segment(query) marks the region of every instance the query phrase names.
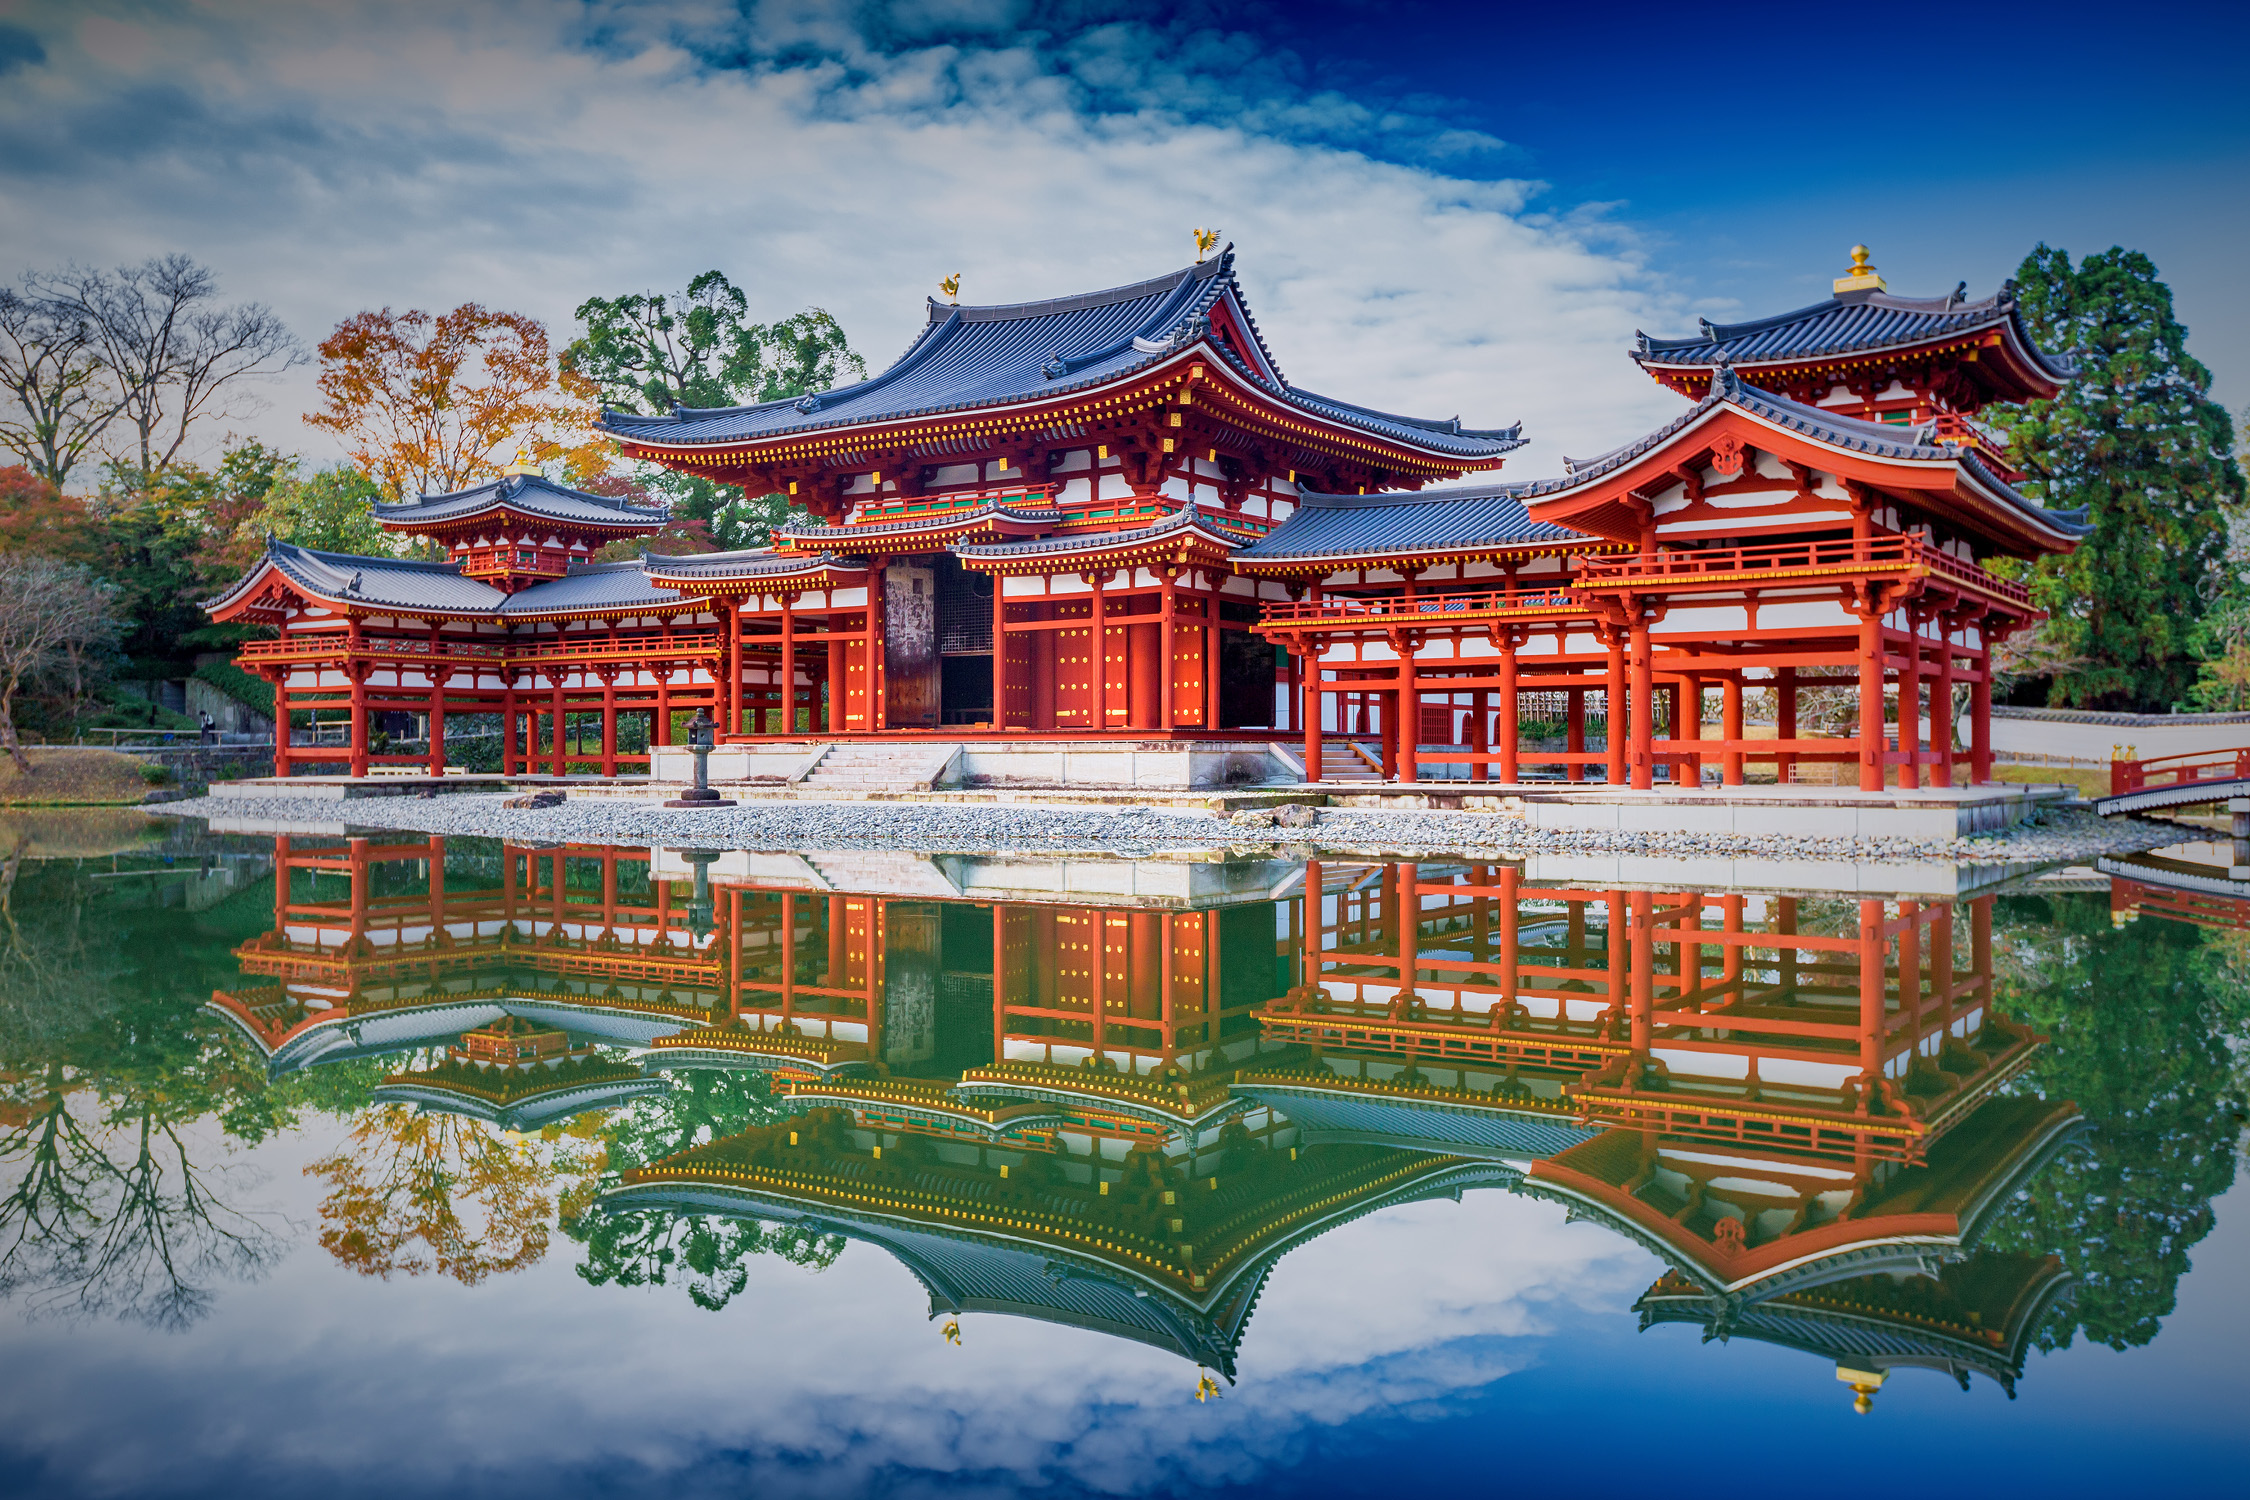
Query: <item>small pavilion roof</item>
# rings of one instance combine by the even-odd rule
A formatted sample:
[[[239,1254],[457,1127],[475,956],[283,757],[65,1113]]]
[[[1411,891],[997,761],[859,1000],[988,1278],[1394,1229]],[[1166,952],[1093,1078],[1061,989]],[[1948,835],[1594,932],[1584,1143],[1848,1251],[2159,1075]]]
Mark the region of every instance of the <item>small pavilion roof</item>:
[[[537,474],[509,474],[463,491],[373,506],[373,514],[383,525],[406,529],[457,524],[504,510],[575,527],[593,526],[628,531],[656,530],[670,517],[667,508],[638,506],[618,498],[595,495],[556,484]]]
[[[1703,323],[1701,336],[1683,339],[1652,339],[1640,333],[1633,356],[1645,369],[1689,367],[1704,369],[1730,364],[1751,368],[1815,363],[1955,341],[1996,329],[2010,339],[2034,376],[2058,383],[2075,373],[2072,360],[2040,351],[2023,321],[2012,281],[1991,296],[1972,303],[1959,292],[1943,298],[1906,298],[1880,290],[1840,291],[1828,299],[1789,312],[1737,324]]]
[[[629,441],[682,446],[728,446],[791,434],[1042,400],[1105,384],[1168,360],[1199,343],[1278,400],[1319,418],[1454,457],[1481,461],[1521,446],[1520,426],[1494,430],[1465,429],[1457,419],[1420,419],[1379,412],[1306,392],[1286,381],[1258,332],[1234,274],[1231,248],[1212,259],[1145,282],[1045,301],[991,306],[956,306],[929,301],[926,326],[896,363],[868,381],[798,398],[719,409],[678,408],[660,417],[605,411],[603,429]],[[1247,331],[1247,348],[1212,338],[1212,311],[1224,302],[1228,321]]]
[[[1565,526],[1532,520],[1514,484],[1484,483],[1406,492],[1336,494],[1308,491],[1298,496],[1298,508],[1274,531],[1236,554],[1236,565],[1252,571],[1278,569],[1294,563],[1334,565],[1342,560],[1362,557],[1388,564],[1426,553],[1546,549],[1608,545],[1601,540]]]

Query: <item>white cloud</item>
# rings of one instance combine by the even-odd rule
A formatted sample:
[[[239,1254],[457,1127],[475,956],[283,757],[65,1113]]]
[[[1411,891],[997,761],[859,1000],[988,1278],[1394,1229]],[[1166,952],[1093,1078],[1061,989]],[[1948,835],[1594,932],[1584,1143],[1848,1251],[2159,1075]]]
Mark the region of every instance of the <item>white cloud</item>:
[[[1498,147],[1431,114],[1296,90],[1289,67],[1236,36],[1115,24],[1066,35],[1031,30],[1023,7],[959,2],[892,9],[873,43],[836,5],[585,7],[549,0],[422,8],[366,1],[280,7],[248,0],[178,7],[36,4],[17,18],[47,45],[48,64],[15,72],[0,107],[0,219],[10,226],[1,267],[185,250],[217,268],[230,295],[269,301],[311,343],[358,309],[481,302],[536,313],[562,338],[582,297],[675,286],[713,265],[749,288],[762,315],[828,306],[877,368],[904,347],[939,276],[960,269],[969,300],[1013,301],[1142,279],[1185,261],[1192,226],[1217,223],[1236,241],[1251,303],[1293,380],[1364,405],[1496,426],[1522,417],[1536,446],[1510,463],[1511,474],[1553,472],[1561,454],[1601,450],[1660,422],[1675,405],[1624,356],[1633,328],[1677,318],[1614,225],[1537,212],[1535,184],[1465,178],[1360,150],[1446,162]],[[258,431],[315,453],[324,441],[294,419],[312,400],[309,374],[274,388]],[[146,41],[138,63],[118,41],[128,29]]]
[[[1253,1479],[1336,1426],[1432,1414],[1535,1362],[1557,1326],[1587,1317],[1622,1319],[1658,1267],[1636,1247],[1539,1201],[1486,1190],[1394,1208],[1335,1229],[1284,1257],[1261,1295],[1241,1350],[1240,1383],[1206,1406],[1193,1401],[1194,1369],[1165,1352],[1081,1330],[997,1315],[966,1315],[960,1348],[942,1340],[920,1285],[889,1255],[859,1244],[817,1276],[769,1258],[750,1261],[750,1285],[721,1313],[697,1311],[680,1292],[587,1287],[571,1271],[579,1249],[560,1238],[541,1265],[467,1289],[437,1278],[372,1280],[352,1275],[306,1241],[263,1286],[224,1288],[211,1319],[177,1336],[116,1324],[0,1323],[12,1362],[40,1379],[0,1383],[0,1423],[60,1484],[116,1493],[200,1492],[214,1475],[258,1473],[262,1489],[332,1493],[555,1493],[558,1478],[629,1471],[628,1490],[849,1496],[972,1476],[1007,1494],[1040,1480],[1127,1495]],[[314,1222],[319,1188],[300,1169],[333,1144],[326,1123],[252,1151],[277,1204],[302,1226]]]

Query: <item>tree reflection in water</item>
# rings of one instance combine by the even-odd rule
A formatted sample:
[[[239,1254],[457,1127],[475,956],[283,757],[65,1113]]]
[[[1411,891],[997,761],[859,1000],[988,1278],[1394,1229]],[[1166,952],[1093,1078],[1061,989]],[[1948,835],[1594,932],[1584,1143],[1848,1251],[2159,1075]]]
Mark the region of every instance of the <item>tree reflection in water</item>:
[[[44,1314],[119,1317],[166,1329],[183,1328],[209,1311],[217,1282],[260,1275],[287,1247],[273,1216],[238,1208],[229,1201],[243,1174],[234,1168],[200,1165],[194,1157],[195,1121],[226,1114],[264,1086],[263,1069],[199,1014],[195,995],[137,972],[129,955],[150,950],[122,939],[112,905],[67,871],[26,872],[20,845],[0,868],[0,1169],[11,1181],[0,1203],[0,1292]]]
[[[587,1250],[578,1274],[592,1285],[664,1286],[678,1280],[696,1306],[716,1312],[747,1285],[749,1258],[767,1254],[818,1272],[832,1263],[844,1245],[841,1235],[815,1233],[798,1226],[740,1218],[649,1209],[624,1212],[593,1211],[593,1193],[570,1204],[561,1228]],[[601,1186],[611,1185],[624,1173],[685,1149],[778,1120],[785,1115],[762,1073],[685,1070],[669,1074],[670,1092],[634,1101],[604,1123]]]
[[[2074,1297],[2058,1304],[2035,1338],[2042,1349],[2066,1348],[2078,1334],[2117,1349],[2147,1344],[2174,1308],[2179,1279],[2189,1268],[2190,1252],[2215,1226],[2212,1200],[2232,1186],[2250,1086],[2250,1001],[2240,932],[2210,933],[2177,921],[2112,922],[2110,904],[2092,895],[2003,900],[1998,982],[2001,1003],[2050,1038],[2019,1087],[2077,1103],[2091,1123],[2083,1148],[2060,1157],[2020,1198],[1989,1243],[2025,1253],[2057,1252],[2077,1279]]]
[[[374,1277],[436,1273],[468,1285],[536,1264],[548,1250],[558,1181],[567,1184],[582,1167],[581,1149],[599,1127],[599,1120],[589,1116],[527,1137],[472,1118],[391,1103],[372,1106],[354,1123],[348,1146],[305,1169],[329,1187],[320,1207],[322,1246],[348,1269]]]

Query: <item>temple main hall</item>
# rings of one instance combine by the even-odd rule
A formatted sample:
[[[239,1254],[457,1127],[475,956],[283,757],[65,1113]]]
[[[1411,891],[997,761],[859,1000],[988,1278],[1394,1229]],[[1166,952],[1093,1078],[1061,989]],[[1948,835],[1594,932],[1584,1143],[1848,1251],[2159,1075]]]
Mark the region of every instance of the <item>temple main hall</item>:
[[[2029,336],[2011,284],[1982,300],[1893,296],[1861,247],[1828,299],[1678,340],[1640,337],[1627,354],[1683,403],[1659,430],[1546,478],[1499,479],[1522,428],[1384,413],[1292,384],[1251,312],[1230,249],[1159,279],[1071,297],[987,307],[929,301],[923,330],[888,370],[835,390],[741,407],[603,417],[625,457],[790,501],[770,547],[597,561],[665,527],[666,512],[557,485],[527,462],[471,490],[377,506],[383,527],[426,542],[427,561],[318,552],[278,542],[208,612],[271,629],[237,658],[276,692],[276,776],[446,771],[448,725],[498,736],[504,774],[686,777],[683,724],[700,709],[717,722],[711,777],[799,786],[1199,787],[1297,782],[1400,788],[1585,782],[1635,790],[1811,781],[1866,791],[1989,781],[1993,649],[2041,617],[2022,586],[1991,566],[2072,550],[2085,527],[2027,496],[1979,412],[1988,404],[2054,396],[2072,371]],[[326,717],[342,741],[289,730],[293,714]]]

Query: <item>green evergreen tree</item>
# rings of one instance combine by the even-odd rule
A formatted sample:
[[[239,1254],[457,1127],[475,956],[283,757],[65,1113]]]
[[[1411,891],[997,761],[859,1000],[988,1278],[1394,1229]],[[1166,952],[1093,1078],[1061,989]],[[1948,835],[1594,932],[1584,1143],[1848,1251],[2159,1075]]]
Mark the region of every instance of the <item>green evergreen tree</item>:
[[[865,378],[866,367],[831,314],[814,307],[766,326],[748,320],[748,297],[717,270],[697,275],[682,293],[588,298],[575,312],[587,332],[563,351],[565,375],[595,387],[604,406],[641,414],[661,414],[675,407],[714,408],[792,398]],[[669,503],[676,518],[700,523],[723,549],[759,546],[791,511],[783,495],[746,496],[740,488],[643,464],[634,475],[637,482]]]
[[[2198,672],[2195,629],[2223,583],[2219,567],[2226,544],[2225,508],[2243,501],[2244,478],[2232,455],[2233,427],[2225,409],[2208,398],[2211,374],[2186,351],[2187,332],[2174,315],[2171,293],[2146,255],[2116,247],[2073,267],[2067,253],[2041,244],[2025,259],[2016,277],[2025,318],[2039,344],[2075,358],[2078,374],[2055,399],[1991,414],[2009,436],[2028,491],[2057,509],[2085,508],[2094,531],[2072,556],[2042,559],[2030,577],[2034,600],[2054,617],[2047,629],[2060,653],[2085,664],[2048,682],[2051,706],[2165,711],[2188,698]]]

